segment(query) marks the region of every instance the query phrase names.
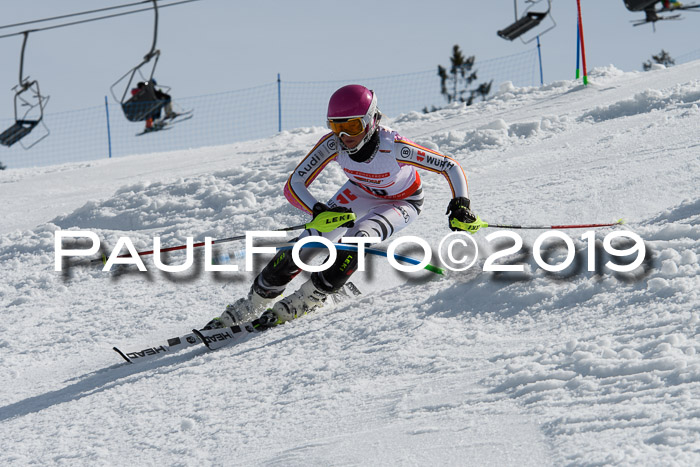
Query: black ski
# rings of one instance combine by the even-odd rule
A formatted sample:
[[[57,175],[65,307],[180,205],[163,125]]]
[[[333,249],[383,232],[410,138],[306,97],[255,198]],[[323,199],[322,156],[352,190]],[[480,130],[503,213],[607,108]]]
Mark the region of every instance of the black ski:
[[[135,135],[140,136],[145,134],[157,132],[165,130],[170,130],[174,124],[191,119],[193,116],[193,111],[192,110],[182,113],[180,113],[173,117],[167,117],[161,120],[154,121],[152,128],[147,128],[140,132]]]

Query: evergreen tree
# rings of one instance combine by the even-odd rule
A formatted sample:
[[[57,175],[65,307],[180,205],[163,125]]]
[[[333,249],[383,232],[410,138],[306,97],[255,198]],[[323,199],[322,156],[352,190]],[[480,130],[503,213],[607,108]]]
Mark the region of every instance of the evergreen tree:
[[[658,55],[652,55],[652,58],[655,63],[663,65],[667,67],[675,65],[675,61],[666,51],[662,49]],[[647,62],[643,63],[643,67],[644,71],[648,71],[652,69],[653,65],[652,61],[648,60]]]
[[[0,162],[0,170],[5,170],[6,168],[6,166]]]
[[[438,64],[438,75],[441,80],[441,92],[446,99],[448,103],[457,102],[464,102],[468,106],[472,104],[477,96],[481,96],[484,100],[490,91],[492,82],[483,82],[474,89],[469,89],[469,86],[478,79],[476,70],[474,70],[475,56],[465,57],[460,49],[459,45],[454,45],[452,56],[450,57],[451,65],[449,71],[444,67]]]

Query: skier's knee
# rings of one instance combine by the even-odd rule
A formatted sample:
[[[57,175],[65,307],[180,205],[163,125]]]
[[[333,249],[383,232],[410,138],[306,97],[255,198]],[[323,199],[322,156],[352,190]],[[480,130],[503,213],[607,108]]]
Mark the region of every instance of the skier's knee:
[[[350,277],[356,270],[358,266],[357,251],[343,251],[338,253],[335,261],[332,266],[324,271],[313,273],[311,277],[314,284],[318,289],[328,293],[333,293],[343,287]]]
[[[294,262],[290,251],[280,250],[266,266],[260,274],[265,285],[276,287],[281,287],[285,286],[294,279],[301,270]]]

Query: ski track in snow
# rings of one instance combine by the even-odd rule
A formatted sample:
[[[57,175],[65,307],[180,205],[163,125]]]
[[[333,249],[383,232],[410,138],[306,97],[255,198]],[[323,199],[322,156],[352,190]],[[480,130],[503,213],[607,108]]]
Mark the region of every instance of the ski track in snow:
[[[467,108],[455,104],[432,114],[408,113],[387,123],[411,140],[458,158],[467,172],[474,209],[487,223],[548,224],[629,221],[622,227],[597,231],[598,269],[589,272],[585,266],[587,244],[580,230],[568,231],[580,259],[561,273],[546,273],[535,263],[531,250],[539,231],[519,231],[528,250],[519,256],[524,273],[483,273],[485,257],[496,248],[485,239],[491,228],[475,235],[482,255],[477,265],[465,273],[404,275],[392,270],[383,258],[371,257],[368,270],[352,277],[364,294],[354,301],[336,304],[238,344],[212,353],[198,347],[149,363],[125,365],[111,347],[144,347],[203,324],[247,290],[255,273],[210,273],[202,270],[203,254],[198,250],[193,271],[163,274],[146,258],[146,274],[127,267],[108,273],[95,266],[74,266],[66,273],[54,272],[54,233],[58,228],[97,232],[107,253],[122,235],[130,237],[138,249],[151,249],[156,234],[166,246],[184,243],[187,236],[219,238],[305,222],[305,216],[286,202],[281,191],[289,173],[326,130],[319,128],[297,129],[263,140],[168,153],[0,172],[0,301],[4,315],[0,325],[0,465],[700,465],[700,141],[700,79],[700,62],[649,72],[624,73],[611,66],[591,71],[589,87],[562,80],[539,88],[516,88],[505,82],[489,100]],[[421,236],[435,247],[448,232],[444,210],[451,194],[442,177],[422,172],[427,198],[421,218],[401,234]],[[624,228],[644,238],[648,259],[632,273],[616,273],[600,265],[611,259],[601,248],[604,235]],[[332,163],[310,188],[321,199],[330,197],[346,177]],[[242,242],[216,247],[234,257]],[[548,262],[563,261],[564,250],[554,249]],[[168,260],[179,265],[185,255],[173,253]]]

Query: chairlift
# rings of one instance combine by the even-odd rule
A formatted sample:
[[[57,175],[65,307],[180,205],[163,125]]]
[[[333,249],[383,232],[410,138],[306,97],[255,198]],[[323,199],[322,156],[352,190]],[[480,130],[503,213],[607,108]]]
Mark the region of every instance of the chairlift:
[[[30,80],[29,76],[23,77],[24,54],[28,37],[30,31],[24,31],[24,36],[20,59],[19,84],[11,89],[15,91],[14,102],[14,109],[15,123],[10,127],[0,134],[0,144],[9,147],[19,141],[24,149],[29,149],[48,136],[50,132],[43,121],[44,109],[48,101],[50,96],[45,96],[41,94],[38,81],[34,80]],[[25,145],[21,140],[31,132],[40,122],[45,131],[40,137],[36,139],[29,145]]]
[[[128,71],[111,86],[110,91],[115,100],[120,103],[125,117],[131,122],[144,121],[153,116],[159,114],[161,110],[169,101],[157,98],[155,84],[153,77],[161,52],[156,48],[158,24],[158,9],[157,0],[152,0],[154,9],[155,19],[153,42],[150,50],[139,64]],[[119,87],[125,87],[119,98],[114,90]],[[131,95],[131,91],[138,82],[138,91]]]
[[[698,11],[700,4],[696,3],[692,4],[679,4],[668,8],[664,6],[662,0],[623,0],[626,8],[632,12],[645,12],[645,18],[641,20],[632,20],[633,26],[639,26],[645,24],[651,23],[655,31],[655,22],[663,20],[679,20],[683,18],[680,13],[663,16],[659,16],[659,13],[665,13],[673,11]],[[661,8],[657,9],[655,5],[662,3]]]
[[[648,8],[653,6],[661,0],[623,0],[627,9],[630,11],[636,12],[643,11]]]
[[[538,36],[545,33],[552,29],[556,26],[554,19],[550,13],[551,9],[551,0],[526,0],[525,3],[530,4],[526,9],[522,17],[518,18],[517,0],[514,1],[515,22],[509,26],[501,30],[497,31],[498,36],[511,41],[519,37],[525,45],[533,40]],[[537,35],[525,40],[521,36],[539,25],[549,15],[552,21],[552,25],[548,28]],[[543,1],[547,1],[547,7],[546,11],[531,11],[531,9]]]

